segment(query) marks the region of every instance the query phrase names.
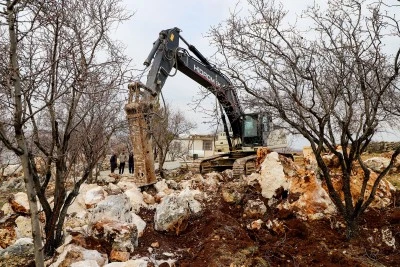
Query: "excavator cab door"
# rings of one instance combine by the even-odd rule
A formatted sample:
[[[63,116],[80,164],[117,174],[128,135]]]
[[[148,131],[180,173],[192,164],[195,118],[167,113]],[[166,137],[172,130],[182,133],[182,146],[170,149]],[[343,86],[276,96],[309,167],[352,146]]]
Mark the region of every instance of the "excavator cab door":
[[[247,114],[243,115],[242,144],[243,148],[247,147],[251,147],[252,148],[257,147],[264,146],[264,137],[263,133],[264,129],[263,117],[261,114],[257,113],[253,113],[251,114]]]

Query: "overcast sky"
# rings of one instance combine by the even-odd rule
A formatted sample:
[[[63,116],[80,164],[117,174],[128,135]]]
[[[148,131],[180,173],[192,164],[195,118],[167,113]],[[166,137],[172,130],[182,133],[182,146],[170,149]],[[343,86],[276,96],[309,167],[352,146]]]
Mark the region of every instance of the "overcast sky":
[[[123,42],[127,47],[126,52],[129,57],[133,59],[133,63],[136,68],[143,69],[143,63],[151,49],[152,45],[161,30],[177,27],[182,30],[181,35],[190,43],[195,46],[202,54],[208,58],[212,56],[216,49],[209,46],[209,39],[205,37],[211,26],[216,25],[226,19],[235,7],[237,0],[171,0],[167,1],[163,0],[124,0],[127,9],[136,13],[130,20],[119,26],[115,34],[115,38]],[[198,92],[199,85],[195,82],[179,72],[175,77],[170,77],[166,82],[162,92],[167,102],[175,109],[179,109],[183,111],[188,119],[197,123],[198,127],[196,133],[209,133],[213,130],[206,125],[202,125],[202,122],[206,120],[200,110],[192,111],[193,106],[192,101]],[[288,0],[282,1],[285,9],[289,10],[292,18],[299,14],[309,4],[315,3],[313,0]],[[207,105],[212,106],[216,101],[210,99]],[[324,4],[326,0],[316,0],[316,2]],[[140,80],[144,83],[147,81],[145,76]],[[397,2],[394,0],[388,0],[388,2]],[[186,48],[182,42],[180,46]]]
[[[209,46],[209,39],[205,37],[211,26],[216,25],[226,19],[227,19],[230,13],[236,6],[237,0],[173,0],[167,1],[163,0],[124,0],[127,9],[136,13],[130,21],[119,26],[116,32],[116,38],[124,43],[127,47],[126,51],[127,55],[133,59],[133,63],[136,68],[143,69],[143,63],[151,49],[153,43],[161,30],[177,27],[182,30],[182,35],[187,41],[193,45],[204,55],[209,58],[215,53],[216,49]],[[196,133],[210,133],[212,130],[209,125],[202,124],[202,122],[208,120],[200,110],[192,111],[193,105],[192,100],[197,97],[200,87],[197,83],[178,72],[177,76],[168,78],[162,91],[167,102],[175,109],[179,109],[185,112],[187,118],[197,123],[198,127]],[[295,11],[299,11],[306,6],[305,1],[292,0],[284,1],[286,6]],[[210,109],[215,104],[215,100],[210,98],[209,101],[204,103]],[[147,81],[145,76],[140,80],[144,83]],[[182,41],[180,46],[186,48]]]

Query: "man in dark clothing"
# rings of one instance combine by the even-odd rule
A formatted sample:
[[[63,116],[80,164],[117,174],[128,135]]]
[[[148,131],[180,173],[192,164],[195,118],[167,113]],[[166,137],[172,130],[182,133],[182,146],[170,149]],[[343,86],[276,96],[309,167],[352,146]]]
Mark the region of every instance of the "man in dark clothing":
[[[117,167],[117,158],[116,154],[113,154],[110,159],[111,171],[111,173],[115,173],[114,172]]]
[[[129,155],[129,161],[128,159],[129,165],[129,173],[133,174],[134,172],[134,159],[133,154],[131,151]]]

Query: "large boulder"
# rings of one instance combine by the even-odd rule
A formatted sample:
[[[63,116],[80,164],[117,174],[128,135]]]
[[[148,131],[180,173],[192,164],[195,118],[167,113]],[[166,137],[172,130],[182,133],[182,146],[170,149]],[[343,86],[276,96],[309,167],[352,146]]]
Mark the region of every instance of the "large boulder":
[[[26,215],[29,215],[30,211],[29,203],[27,194],[23,192],[18,192],[18,193],[11,195],[9,199],[9,203],[10,203],[12,208],[15,213]]]
[[[33,255],[34,251],[33,240],[30,238],[20,238],[12,245],[3,250],[0,251],[0,267],[13,267],[28,266],[33,263],[34,256]]]
[[[119,195],[112,195],[108,196],[103,200],[98,203],[95,207],[90,210],[90,222],[95,223],[101,220],[117,221],[121,222],[132,223],[132,214],[131,216],[132,207],[129,198],[124,194]]]
[[[126,255],[126,253],[118,253],[121,252],[133,252],[134,248],[138,243],[138,233],[137,226],[133,223],[132,206],[129,199],[126,194],[122,194],[118,195],[112,195],[107,197],[102,201],[97,204],[95,208],[91,209],[90,225],[91,225],[90,233],[98,239],[100,240],[104,240],[112,245],[113,255]]]
[[[97,184],[83,184],[80,186],[79,193],[72,204],[69,207],[67,213],[70,215],[74,214],[78,214],[86,212],[86,205],[85,200],[87,192],[93,189],[95,189],[99,187]]]
[[[100,220],[93,224],[92,229],[92,235],[101,240],[104,240],[112,244],[112,248],[114,251],[125,252],[133,252],[135,247],[138,243],[138,233],[136,225],[132,223],[129,223],[112,220],[108,220]]]
[[[380,173],[389,165],[390,161],[390,159],[383,157],[375,157],[365,160],[364,162],[367,166],[369,168],[375,172]]]
[[[253,173],[250,177],[246,178],[247,183],[250,184],[256,179],[260,185],[262,191],[261,192],[262,196],[268,199],[272,198],[280,191],[287,191],[290,185],[290,181],[286,175],[278,153],[276,152],[272,152],[267,154],[260,166],[260,173]],[[285,171],[288,172],[288,170]]]
[[[200,202],[201,201],[204,199],[203,193],[201,191],[197,190],[189,190],[187,187],[186,189],[181,191],[178,195],[178,198],[180,198],[185,202],[187,203],[192,214],[196,214],[202,211],[202,206]]]
[[[79,246],[71,244],[64,246],[56,251],[61,254],[58,257],[56,262],[50,264],[50,267],[57,267],[70,266],[74,263],[77,263],[83,261],[94,261],[99,265],[97,266],[102,266],[108,263],[108,258],[106,254],[102,254],[95,250],[89,250]]]
[[[166,231],[175,232],[177,235],[186,229],[187,225],[190,215],[190,209],[187,200],[184,198],[173,195],[169,195],[164,197],[159,205],[157,206],[155,216],[154,215],[155,230],[160,231]]]
[[[243,199],[245,192],[246,187],[246,183],[244,181],[240,180],[239,181],[235,181],[229,182],[223,185],[222,185],[221,189],[222,197],[225,202],[233,204],[238,203]]]
[[[17,239],[22,238],[32,238],[32,226],[31,219],[30,217],[20,216],[16,218],[15,223],[17,227],[15,228],[17,237]]]
[[[99,186],[92,188],[87,191],[84,197],[86,208],[90,208],[94,206],[96,204],[104,199],[106,199],[105,198],[107,194],[103,188]]]
[[[147,205],[144,200],[143,196],[141,192],[137,187],[133,187],[133,188],[126,190],[124,193],[128,198],[130,202],[130,204],[134,212],[138,212],[139,211],[141,207],[147,207]]]
[[[288,201],[284,202],[278,206],[281,208],[292,210],[295,210],[298,216],[304,219],[319,219],[326,216],[332,215],[336,213],[336,208],[329,196],[326,190],[322,185],[321,180],[317,179],[315,175],[309,174],[310,175],[301,176],[291,179],[290,186],[288,190],[289,192]]]

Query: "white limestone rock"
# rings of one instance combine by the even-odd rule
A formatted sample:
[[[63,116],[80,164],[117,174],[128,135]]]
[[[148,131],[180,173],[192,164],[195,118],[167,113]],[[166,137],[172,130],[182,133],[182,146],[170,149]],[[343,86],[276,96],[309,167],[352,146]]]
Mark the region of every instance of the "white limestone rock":
[[[104,267],[147,267],[149,262],[149,260],[143,259],[133,259],[135,260],[131,260],[124,262],[114,262],[104,265]]]
[[[130,223],[112,220],[100,220],[92,225],[91,234],[97,238],[101,240],[107,240],[112,242],[112,249],[116,251],[125,252],[134,252],[134,247],[138,245],[138,233],[136,225],[132,223]]]
[[[185,226],[190,216],[190,210],[188,202],[184,198],[173,195],[169,195],[164,197],[161,203],[157,206],[156,211],[154,218],[155,226],[155,230],[160,231],[173,231],[177,234],[186,229]]]
[[[102,200],[104,200],[107,195],[107,194],[104,189],[100,186],[97,186],[87,191],[84,197],[85,204],[87,208],[91,208],[92,207],[96,204]]]
[[[59,256],[58,255],[57,261],[51,264],[50,267],[66,266],[70,266],[76,262],[93,260],[99,265],[97,266],[102,266],[108,263],[108,258],[106,254],[102,254],[95,250],[89,250],[82,247],[70,244],[63,248],[63,250]]]
[[[121,194],[119,195],[112,195],[108,196],[103,200],[99,202],[96,206],[90,210],[90,214],[89,223],[93,223],[97,222],[101,220],[109,220],[113,221],[113,220],[122,222],[131,223],[132,221],[132,207],[129,199],[126,194]]]
[[[32,226],[30,217],[20,216],[16,218],[15,222],[17,226],[16,229],[15,227],[17,239],[24,238],[32,238]]]
[[[155,184],[154,185],[154,186],[158,193],[159,192],[165,192],[165,194],[168,190],[169,189],[167,184],[165,180],[166,179],[164,179],[160,181]]]
[[[380,173],[389,165],[390,161],[390,159],[383,157],[375,157],[365,160],[364,162],[368,168],[372,169],[375,172]]]
[[[146,222],[139,216],[134,213],[132,213],[132,223],[136,225],[138,233],[138,237],[141,237],[143,234],[144,230],[146,227]]]
[[[119,187],[124,191],[135,188],[137,188],[136,184],[135,183],[124,180],[121,179],[121,181],[117,183],[118,188]]]
[[[144,201],[143,196],[140,190],[136,187],[135,187],[125,191],[124,193],[128,198],[132,207],[134,212],[138,212],[139,211],[141,207],[147,207],[147,205]]]
[[[261,187],[262,191],[262,196],[268,199],[274,197],[276,190],[281,187],[285,190],[289,190],[290,183],[286,177],[284,172],[283,167],[279,159],[279,154],[276,152],[270,152],[265,158],[265,159],[261,165],[261,172],[259,177],[257,177]]]
[[[10,203],[12,208],[14,212],[22,214],[29,214],[30,212],[30,210],[28,198],[27,194],[24,192],[20,192],[13,194],[11,197],[11,201]]]
[[[71,215],[72,214],[76,214],[86,212],[86,208],[85,199],[86,193],[90,190],[94,188],[96,188],[99,186],[96,184],[82,184],[79,190],[79,193],[72,204],[70,205],[68,209],[67,214]]]
[[[187,202],[189,206],[191,212],[195,214],[199,213],[202,209],[202,205],[201,204],[197,199],[202,199],[203,197],[202,192],[198,190],[190,190],[187,188],[186,188],[179,193],[178,198],[181,198],[183,202]]]
[[[85,260],[83,261],[79,261],[71,264],[70,267],[100,267],[100,266],[97,262],[96,260]]]
[[[246,216],[248,218],[260,218],[266,213],[267,209],[267,208],[263,202],[259,199],[257,200],[249,200],[246,204],[244,210],[244,216]]]

